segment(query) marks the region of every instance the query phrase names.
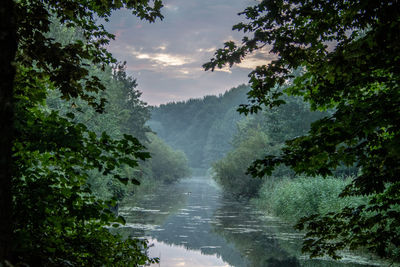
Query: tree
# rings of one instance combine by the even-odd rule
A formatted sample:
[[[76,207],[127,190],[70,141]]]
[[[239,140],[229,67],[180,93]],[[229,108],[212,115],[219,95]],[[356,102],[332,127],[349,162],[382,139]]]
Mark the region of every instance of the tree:
[[[148,168],[151,173],[151,175],[154,180],[166,183],[172,183],[177,181],[182,178],[190,176],[190,170],[187,163],[187,159],[185,153],[179,150],[174,150],[162,140],[154,134],[148,132],[147,137],[149,141],[146,145],[151,156],[151,160],[147,161]]]
[[[146,140],[146,133],[151,132],[150,126],[145,125],[151,116],[150,109],[147,104],[140,99],[142,93],[138,90],[136,88],[137,85],[136,80],[126,74],[126,63],[117,65],[114,71],[113,76],[114,80],[118,81],[122,89],[122,93],[124,97],[122,99],[122,103],[119,104],[120,107],[129,111],[126,122],[124,124],[123,130],[131,134],[137,138],[142,141]]]
[[[245,134],[240,142],[235,143],[232,150],[228,152],[226,156],[214,163],[212,167],[214,174],[214,178],[223,189],[238,198],[248,198],[256,196],[261,185],[261,180],[252,179],[249,175],[245,174],[247,168],[252,161],[263,155],[264,151],[270,149],[268,137],[258,129],[249,129]]]
[[[160,0],[80,1],[54,1],[25,0],[19,1],[5,0],[0,3],[1,27],[0,36],[2,51],[0,110],[1,122],[0,195],[0,261],[16,259],[16,247],[21,244],[16,241],[14,224],[12,216],[21,199],[12,194],[23,183],[29,190],[29,184],[26,179],[27,171],[33,171],[34,176],[53,178],[60,174],[44,175],[42,171],[53,172],[52,164],[58,164],[66,176],[71,175],[71,184],[65,186],[75,189],[71,193],[81,200],[86,198],[83,184],[85,173],[81,177],[78,170],[74,170],[78,173],[73,174],[74,166],[64,165],[66,160],[71,160],[73,165],[80,156],[92,163],[91,167],[96,167],[107,173],[111,171],[123,161],[134,166],[137,162],[126,155],[132,154],[139,158],[145,156],[139,151],[143,148],[134,137],[126,136],[120,141],[112,140],[107,135],[97,138],[81,124],[72,124],[66,119],[61,118],[55,113],[45,114],[36,108],[43,101],[46,87],[60,90],[62,99],[81,98],[98,111],[102,112],[106,100],[96,98],[96,94],[105,89],[98,77],[89,74],[87,63],[98,65],[103,68],[115,60],[104,47],[114,36],[106,31],[102,25],[95,22],[98,17],[107,21],[112,11],[124,7],[132,10],[133,14],[152,23],[158,18],[162,18],[160,11],[162,5]],[[47,36],[53,19],[58,20],[67,27],[79,28],[85,41],[80,40],[64,45]],[[38,165],[29,165],[29,159],[23,154],[35,156],[42,163]],[[105,236],[97,224],[90,224],[93,233],[100,230],[99,243]],[[71,225],[80,229],[85,226],[85,215],[80,223]],[[60,260],[52,264],[66,264],[71,263],[70,259]],[[95,154],[102,155],[99,150],[106,154],[98,161],[92,158]],[[96,215],[88,214],[89,219],[102,215],[96,207]],[[66,248],[65,255],[78,256]],[[48,163],[54,160],[54,155],[60,155],[54,163]],[[66,137],[71,137],[74,141],[66,142]],[[109,157],[108,153],[115,153],[115,158]],[[28,196],[31,192],[27,191],[28,195],[24,195],[20,190],[20,196]],[[49,140],[43,140],[43,136],[48,136]],[[30,128],[38,131],[29,133]],[[115,176],[124,182],[122,177]],[[41,146],[42,142],[49,146]],[[90,241],[89,235],[85,241]],[[56,138],[55,133],[61,134]],[[96,205],[101,207],[101,202]]]
[[[138,159],[144,160],[148,155],[136,138],[126,135],[120,140],[113,139],[104,132],[99,136],[80,123],[74,123],[74,115],[70,112],[66,117],[62,117],[55,111],[44,110],[31,100],[40,98],[44,101],[46,87],[39,83],[33,91],[31,86],[15,91],[15,136],[13,154],[12,200],[13,244],[10,262],[17,265],[44,266],[83,266],[116,265],[122,262],[133,265],[144,264],[151,261],[141,250],[146,248],[146,243],[131,239],[123,241],[110,233],[106,226],[116,226],[124,221],[122,217],[115,217],[110,210],[109,206],[115,206],[115,198],[108,201],[102,199],[93,194],[92,187],[88,182],[91,172],[97,171],[99,176],[110,176],[126,185],[130,177],[124,177],[119,169],[122,164],[133,168],[138,166]],[[16,83],[20,83],[18,74]]]
[[[12,94],[13,80],[15,74],[15,70],[12,64],[17,49],[16,30],[16,23],[14,14],[9,11],[14,9],[14,2],[11,0],[4,0],[0,6],[0,16],[1,26],[0,42],[2,45],[2,51],[0,58],[2,63],[0,68],[0,130],[1,134],[0,139],[0,214],[0,261],[9,257],[11,250],[7,243],[11,240],[12,234],[12,224],[10,207],[12,202],[11,193],[11,153],[13,133],[12,121],[13,119],[13,98]]]
[[[231,148],[229,141],[236,129],[236,122],[240,120],[240,115],[236,113],[235,107],[246,100],[246,93],[250,88],[244,85],[233,88],[218,96],[206,96],[201,99],[190,99],[186,101],[161,105],[152,109],[152,118],[149,124],[156,133],[160,137],[173,147],[183,150],[188,158],[189,165],[194,168],[205,169],[209,168],[210,163],[222,156]]]
[[[90,66],[89,72],[96,75],[107,89],[96,98],[100,99],[102,97],[108,99],[103,112],[99,114],[84,101],[77,99],[67,101],[61,100],[59,91],[47,90],[47,96],[45,110],[53,110],[58,112],[60,116],[65,116],[71,112],[74,116],[73,123],[83,123],[89,131],[94,131],[99,137],[104,131],[113,139],[123,138],[123,134],[128,134],[136,137],[143,144],[147,147],[144,136],[146,132],[150,131],[149,127],[145,125],[150,115],[149,107],[139,99],[141,93],[134,88],[136,85],[135,80],[126,74],[124,65],[117,65],[113,72],[111,66],[102,71],[96,66]],[[98,171],[91,171],[88,181],[91,185],[91,189],[95,195],[105,199],[113,195],[120,201],[132,188],[113,180],[111,175],[104,176]],[[134,173],[139,174],[138,169],[144,169],[143,163],[133,169],[122,166],[118,168],[118,172],[121,176],[128,177],[132,177]],[[64,33],[62,37],[69,36],[65,33],[75,32],[73,29],[65,29],[65,27],[55,27],[54,31]],[[53,36],[53,29],[51,33]]]
[[[400,246],[399,204],[400,200],[400,164],[400,67],[398,63],[400,52],[400,1],[294,0],[269,1],[265,0],[241,13],[248,21],[234,25],[233,29],[253,34],[243,38],[241,46],[231,42],[225,43],[225,47],[217,51],[213,59],[204,65],[206,70],[238,63],[249,54],[257,50],[267,49],[277,57],[266,65],[256,67],[249,75],[252,89],[248,94],[251,104],[240,106],[239,111],[247,114],[259,111],[264,106],[273,107],[284,103],[277,88],[293,78],[292,71],[298,69],[301,73],[283,93],[300,96],[310,103],[312,110],[334,109],[334,113],[313,123],[308,134],[288,141],[279,156],[267,156],[254,162],[248,171],[255,177],[269,176],[276,165],[283,164],[288,165],[297,173],[330,175],[334,169],[343,164],[349,166],[356,165],[359,169],[359,174],[349,186],[342,192],[340,196],[364,195],[369,197],[369,204],[345,208],[339,212],[311,216],[300,221],[296,227],[307,230],[303,251],[310,252],[312,257],[327,254],[337,259],[337,251],[346,247],[353,249],[364,246],[383,257],[390,256],[391,250]]]

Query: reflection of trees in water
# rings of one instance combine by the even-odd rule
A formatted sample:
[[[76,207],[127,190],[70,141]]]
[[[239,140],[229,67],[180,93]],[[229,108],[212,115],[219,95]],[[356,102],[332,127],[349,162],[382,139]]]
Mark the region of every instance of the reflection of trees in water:
[[[227,242],[235,245],[242,255],[246,255],[246,257],[250,263],[246,266],[259,267],[295,267],[299,266],[310,267],[325,267],[344,266],[349,267],[370,266],[366,265],[353,263],[343,263],[331,260],[311,260],[299,259],[302,255],[300,250],[302,241],[291,227],[284,223],[272,218],[263,218],[255,212],[256,208],[244,201],[238,201],[225,196],[221,201],[220,207],[215,211],[214,216],[216,219],[212,230],[217,234],[225,238]]]
[[[150,234],[153,238],[164,243],[182,246],[189,250],[197,250],[206,255],[216,255],[232,266],[248,266],[246,258],[239,253],[233,244],[228,244],[224,238],[214,233],[211,228],[212,227],[213,215],[219,202],[220,194],[218,189],[201,179],[190,179],[181,183],[180,191],[185,193],[192,192],[186,195],[186,206],[167,218],[162,226],[163,231],[155,231]]]
[[[291,237],[294,230],[276,220],[263,220],[260,215],[255,212],[255,208],[244,201],[239,201],[221,196],[221,192],[215,187],[210,184],[210,179],[191,178],[174,185],[158,187],[155,192],[146,195],[138,202],[125,204],[120,210],[126,219],[128,224],[139,224],[145,226],[158,225],[157,229],[128,227],[119,229],[118,232],[125,236],[149,236],[166,244],[182,246],[189,250],[197,250],[206,255],[216,255],[232,266],[276,267],[295,266],[313,266],[317,267],[328,266],[342,266],[337,262],[321,261],[315,260],[309,261],[303,260],[299,261],[301,240]],[[132,207],[139,207],[143,210],[133,210]],[[345,267],[360,266],[352,264]]]
[[[164,223],[168,216],[175,213],[186,205],[186,200],[187,196],[185,195],[180,187],[175,184],[162,184],[154,189],[154,192],[143,195],[140,199],[134,197],[125,199],[119,211],[120,215],[124,217],[127,223],[125,227],[118,228],[118,233],[125,237],[143,237],[148,235],[150,231],[151,231]]]
[[[275,231],[280,228],[278,224],[273,227],[267,228],[263,227],[263,223],[250,205],[244,201],[239,201],[224,197],[221,201],[220,207],[215,211],[214,216],[217,219],[213,225],[213,231],[217,234],[223,237],[230,243],[234,244],[241,254],[246,256],[250,263],[248,266],[262,267],[269,266],[300,266],[299,261],[280,246],[280,241],[274,238]]]
[[[155,232],[148,229],[137,229],[130,227],[120,229],[119,232],[125,236],[149,236],[164,243],[182,246],[189,250],[198,250],[207,255],[216,255],[232,266],[296,266],[293,259],[286,256],[285,251],[279,248],[279,241],[271,239],[263,239],[259,232],[243,232],[235,233],[227,229],[261,227],[262,223],[255,218],[247,204],[221,197],[220,191],[203,180],[195,179],[190,179],[174,185],[159,187],[154,193],[145,195],[139,202],[131,203],[121,208],[122,213],[126,212],[125,216],[128,223],[148,225],[162,225]],[[132,207],[139,207],[145,210],[132,210]],[[254,225],[248,225],[247,221],[254,221]],[[272,250],[275,256],[271,255]]]

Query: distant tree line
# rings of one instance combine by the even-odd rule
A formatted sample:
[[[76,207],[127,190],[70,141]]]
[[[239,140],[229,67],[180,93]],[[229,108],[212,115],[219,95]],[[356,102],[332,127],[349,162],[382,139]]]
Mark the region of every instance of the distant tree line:
[[[236,107],[240,104],[247,103],[246,93],[248,92],[249,87],[242,85],[227,91],[219,96],[206,96],[200,99],[191,99],[186,101],[163,104],[152,109],[152,117],[149,124],[156,134],[174,148],[184,151],[188,159],[189,165],[194,168],[199,168],[206,169],[210,167],[211,163],[220,158],[231,149],[231,139],[236,130],[236,123],[244,117],[236,112]]]

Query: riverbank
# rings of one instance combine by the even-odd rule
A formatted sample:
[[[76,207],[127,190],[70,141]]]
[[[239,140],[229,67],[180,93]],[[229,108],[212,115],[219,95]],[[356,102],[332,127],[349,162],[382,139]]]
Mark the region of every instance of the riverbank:
[[[309,216],[313,214],[325,214],[329,212],[338,212],[345,207],[355,207],[361,205],[367,205],[368,201],[367,197],[348,197],[342,198],[338,197],[342,190],[351,182],[352,177],[341,178],[329,177],[325,178],[321,177],[303,177],[294,178],[282,178],[278,180],[266,180],[260,190],[257,198],[251,199],[251,202],[264,214],[271,216],[275,216],[285,222],[293,226],[303,217]],[[343,251],[339,253],[343,260],[354,257],[354,253],[368,259],[368,262],[381,266],[400,266],[400,264],[395,262],[391,259],[383,259],[371,254],[365,248],[361,248],[352,253],[348,251]]]
[[[164,245],[173,247],[180,251],[179,257],[185,262],[194,253],[199,256],[201,262],[201,255],[206,255],[218,258],[228,266],[253,266],[257,267],[274,266],[321,266],[344,266],[348,267],[371,266],[377,266],[367,258],[351,254],[342,261],[334,261],[330,259],[323,259],[309,260],[301,254],[302,234],[295,232],[289,224],[275,217],[267,216],[258,210],[253,204],[243,200],[238,200],[226,196],[211,178],[207,176],[184,179],[174,185],[163,185],[143,197],[138,201],[125,201],[120,210],[128,222],[122,230],[128,235],[155,240],[154,247],[156,251]],[[161,266],[174,266],[165,263],[173,261],[168,254],[161,251]],[[200,266],[214,266],[205,264]],[[159,256],[156,252],[153,256]]]

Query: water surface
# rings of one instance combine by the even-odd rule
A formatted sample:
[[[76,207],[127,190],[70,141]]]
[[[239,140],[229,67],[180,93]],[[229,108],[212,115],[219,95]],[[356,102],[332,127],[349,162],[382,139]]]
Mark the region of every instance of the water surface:
[[[294,231],[292,227],[276,218],[265,215],[255,209],[250,203],[233,199],[223,195],[221,191],[209,177],[194,177],[185,179],[176,184],[160,186],[155,192],[145,195],[139,202],[127,200],[120,210],[120,214],[126,218],[127,223],[122,230],[127,234],[137,237],[145,237],[153,244],[149,252],[151,256],[160,258],[160,263],[154,266],[172,267],[179,266],[205,267],[212,266],[252,266],[256,267],[277,266],[375,266],[379,264],[365,256],[359,256],[345,252],[340,262],[329,259],[310,260],[300,253],[302,234]]]

